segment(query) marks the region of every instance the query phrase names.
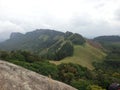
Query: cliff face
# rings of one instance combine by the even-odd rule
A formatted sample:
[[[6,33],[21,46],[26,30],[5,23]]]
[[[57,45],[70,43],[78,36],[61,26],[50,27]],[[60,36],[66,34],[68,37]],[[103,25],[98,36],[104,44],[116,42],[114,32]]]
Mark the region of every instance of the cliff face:
[[[0,60],[0,90],[76,90],[76,89],[70,86],[65,84],[51,79],[44,76],[40,75],[36,73],[25,69],[19,66],[3,61]]]
[[[24,36],[24,34],[20,33],[12,33],[10,37],[10,39],[20,38]]]

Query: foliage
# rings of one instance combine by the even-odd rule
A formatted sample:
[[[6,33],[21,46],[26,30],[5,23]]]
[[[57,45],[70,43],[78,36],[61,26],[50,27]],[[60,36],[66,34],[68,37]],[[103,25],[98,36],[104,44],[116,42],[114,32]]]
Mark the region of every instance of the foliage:
[[[97,70],[97,66],[95,70],[95,71],[88,70],[88,69],[77,64],[69,63],[63,63],[57,66],[54,64],[52,64],[47,61],[40,58],[39,56],[27,51],[16,50],[18,51],[13,51],[9,52],[1,51],[0,54],[0,58],[21,66],[33,71],[37,72],[38,73],[52,78],[63,82],[73,86],[74,87],[80,90],[86,90],[90,88],[93,88],[89,90],[95,90],[97,87],[99,89],[99,87],[107,88],[112,82],[120,82],[119,73],[120,75],[120,73],[116,72],[115,73],[105,72],[105,70],[101,68],[101,70],[99,70],[100,68],[100,66]],[[98,85],[94,87],[89,85]]]
[[[81,45],[85,43],[86,42],[84,38],[80,35],[76,33],[67,38],[71,41],[72,41],[73,44],[77,45]]]
[[[53,49],[53,48],[48,50],[47,57],[49,59],[56,60],[60,60],[68,56],[72,56],[73,55],[73,51],[74,49],[72,43],[69,41],[67,41],[62,44],[58,43],[58,45],[55,45],[54,50]],[[59,45],[60,45],[60,46],[59,47]]]
[[[61,64],[62,63],[71,63],[69,62],[73,63],[78,64],[82,66],[86,67],[91,70],[95,69],[93,68],[95,67],[91,64],[95,61],[98,62],[102,62],[104,57],[107,55],[102,51],[98,49],[93,47],[90,45],[86,43],[83,45],[74,45],[74,52],[72,56],[68,57],[65,58],[59,61],[49,61],[57,65]]]
[[[1,51],[0,54],[0,58],[3,59],[7,60],[8,56],[9,58],[9,53],[5,51]]]
[[[72,80],[73,80],[81,78],[85,78],[85,77],[87,73],[86,74],[87,68],[82,67],[79,65],[71,63],[66,64],[64,63],[63,63],[59,65],[58,66],[59,74],[58,72],[59,76],[59,79],[64,82],[70,84]]]
[[[74,80],[71,82],[71,86],[72,86],[78,89],[79,90],[87,90],[88,85],[90,85],[90,83],[88,81],[84,80],[77,80],[79,81]]]
[[[106,43],[107,49],[107,54],[106,58],[105,55],[106,54],[101,51],[95,48],[94,48],[87,44],[79,45],[75,45],[73,51],[73,44],[80,44],[78,41],[80,40],[78,39],[73,39],[76,37],[79,37],[79,35],[77,36],[77,35],[70,32],[65,33],[67,34],[61,33],[54,38],[52,32],[49,36],[48,34],[46,35],[47,32],[41,32],[45,35],[39,36],[39,34],[38,33],[40,31],[35,32],[34,31],[34,35],[36,35],[36,32],[38,36],[34,36],[40,38],[38,39],[42,41],[40,42],[39,43],[40,47],[35,53],[31,52],[28,50],[23,50],[7,51],[9,52],[4,51],[0,51],[0,59],[2,59],[13,63],[19,65],[28,69],[52,78],[63,82],[68,84],[78,89],[79,90],[103,90],[108,88],[110,84],[116,82],[116,83],[120,83],[120,55],[120,47],[119,43],[114,42],[114,43],[110,41],[109,45],[107,44]],[[67,61],[67,63],[61,63],[58,65],[53,64],[48,62],[46,59],[50,58],[52,59],[53,58],[57,60],[64,58],[67,56],[71,56],[73,53],[74,57],[75,58],[71,57],[67,58],[67,60],[65,62]],[[35,39],[32,34],[33,34],[33,33],[27,33],[27,37],[31,38],[32,40],[36,40]],[[94,69],[93,66],[91,70],[90,70],[84,67],[83,66],[86,66],[92,65],[93,60],[94,61],[97,61],[93,63]],[[36,52],[43,50],[39,54],[35,54]],[[38,55],[44,55],[45,55],[44,58]],[[38,48],[37,44],[36,47],[32,48],[32,49],[36,50],[35,48],[37,47]],[[13,34],[12,38],[15,39],[16,39]],[[28,40],[26,41],[31,43],[32,42],[27,39]],[[17,39],[21,38],[21,34]],[[68,63],[69,61],[70,59],[72,63]],[[49,38],[52,38],[52,40],[49,40]],[[31,49],[31,46],[27,46],[30,48]],[[75,35],[76,35],[74,38],[72,37]],[[76,59],[79,60],[76,62],[76,60]],[[77,64],[72,64],[75,63],[75,61]],[[103,58],[104,56],[104,60],[102,60]],[[36,41],[34,42],[38,42],[39,41]],[[33,43],[32,46],[34,46]],[[82,66],[81,66],[79,65],[84,65]],[[43,48],[44,50],[41,49]]]
[[[115,42],[120,42],[120,36],[102,36],[94,38],[94,40],[102,43]]]
[[[57,60],[63,59],[64,58],[68,56],[72,56],[73,54],[73,46],[71,42],[66,42],[61,48],[61,50],[60,48],[56,54]]]
[[[120,55],[119,57],[120,53],[120,48],[118,47],[113,48],[115,47],[113,46],[108,46],[112,49],[108,49],[110,50],[108,53],[108,54],[105,59],[102,63],[94,63],[95,68],[96,66],[95,70],[97,73],[97,82],[96,83],[101,86],[105,88],[109,86],[110,84],[115,82],[120,83],[120,76],[119,78],[120,70]]]
[[[97,85],[89,85],[87,88],[87,90],[106,90],[101,87]]]
[[[3,50],[9,50],[7,51],[17,50],[30,51],[30,52],[38,54],[38,55],[42,57],[41,58],[53,60],[60,60],[68,56],[72,56],[73,54],[74,49],[72,44],[77,44],[81,45],[85,43],[85,42],[84,38],[80,35],[79,34],[75,34],[68,32],[65,33],[57,31],[46,29],[41,29],[39,30],[38,30],[26,33],[27,34],[16,33],[12,33],[10,39],[9,39],[4,42],[0,43],[0,49]],[[27,57],[28,59],[30,58],[34,58],[32,57]],[[30,62],[32,62],[31,60]]]

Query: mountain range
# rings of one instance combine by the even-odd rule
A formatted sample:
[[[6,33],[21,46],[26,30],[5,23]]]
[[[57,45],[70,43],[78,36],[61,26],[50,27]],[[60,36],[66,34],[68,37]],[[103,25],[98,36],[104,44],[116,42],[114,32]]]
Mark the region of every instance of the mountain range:
[[[64,63],[70,63],[68,62],[76,63],[89,68],[89,69],[93,69],[94,68],[92,64],[94,62],[101,62],[106,55],[105,51],[107,46],[112,44],[116,44],[119,46],[120,38],[120,36],[103,36],[97,37],[91,40],[89,39],[84,38],[83,36],[77,33],[73,33],[68,31],[64,33],[62,32],[57,31],[48,29],[37,29],[37,30],[30,32],[25,33],[27,34],[18,33],[20,32],[12,33],[9,39],[1,43],[0,44],[0,50],[4,50],[8,51],[17,50],[28,51],[34,53],[38,55],[43,59],[54,60],[49,62],[57,64]]]
[[[84,38],[79,34],[70,32],[67,32],[65,33],[53,30],[45,29],[39,29],[41,30],[36,30],[32,32],[29,32],[25,34],[19,33],[12,33],[10,37],[11,38],[1,43],[0,44],[0,49],[3,50],[9,50],[7,51],[16,50],[24,50],[32,52],[38,54],[42,57],[49,59],[59,60],[67,56],[72,56],[73,52],[73,47],[74,43],[76,45],[81,45],[85,43],[86,42]]]
[[[93,40],[89,40],[85,38],[81,35],[77,33],[73,33],[68,31],[66,32],[65,33],[53,30],[45,29],[37,29],[37,30],[30,32],[25,33],[27,34],[18,33],[20,32],[14,33],[12,33],[9,39],[5,41],[0,43],[0,50],[4,50],[8,51],[17,50],[28,51],[38,55],[42,58],[50,60],[54,60],[49,62],[57,64],[64,63],[68,63],[70,62],[79,64],[85,67],[89,67],[87,68],[92,69],[94,68],[92,64],[95,60],[96,61],[100,62],[106,55],[101,44]]]

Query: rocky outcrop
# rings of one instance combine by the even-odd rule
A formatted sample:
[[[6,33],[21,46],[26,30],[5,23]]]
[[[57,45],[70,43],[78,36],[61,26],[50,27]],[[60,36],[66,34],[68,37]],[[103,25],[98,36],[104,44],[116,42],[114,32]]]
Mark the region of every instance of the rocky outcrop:
[[[14,39],[23,37],[24,35],[24,34],[16,32],[17,33],[11,33],[10,38],[10,39]]]
[[[44,76],[38,74],[34,72],[28,70],[16,65],[3,61],[0,60],[0,90],[76,90],[76,89],[70,86],[60,82],[56,81]]]

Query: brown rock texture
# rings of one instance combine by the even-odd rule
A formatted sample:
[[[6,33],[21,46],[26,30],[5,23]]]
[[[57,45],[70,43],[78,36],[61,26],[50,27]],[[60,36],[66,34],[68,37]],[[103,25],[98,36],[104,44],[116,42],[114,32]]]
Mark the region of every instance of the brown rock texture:
[[[40,75],[36,73],[29,70],[28,70],[16,65],[3,61],[0,60],[0,90],[78,90],[66,84],[56,81],[42,75]]]

